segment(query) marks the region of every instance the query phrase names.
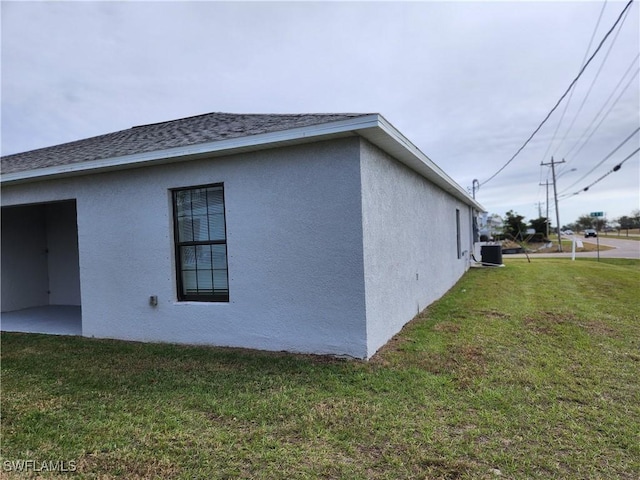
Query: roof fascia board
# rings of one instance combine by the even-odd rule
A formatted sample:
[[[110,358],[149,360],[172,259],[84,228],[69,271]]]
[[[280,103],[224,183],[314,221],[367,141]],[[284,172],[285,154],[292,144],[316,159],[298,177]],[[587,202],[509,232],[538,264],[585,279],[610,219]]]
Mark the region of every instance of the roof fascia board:
[[[457,198],[481,211],[487,211],[422,152],[383,117],[377,113],[344,120],[285,130],[216,141],[193,145],[78,163],[50,167],[0,175],[0,185],[6,185],[122,169],[140,167],[150,163],[155,165],[174,162],[186,159],[193,159],[252,151],[268,148],[316,141],[319,137],[332,138],[357,133]]]
[[[0,175],[0,184],[4,185],[49,179],[55,177],[71,176],[117,169],[133,168],[149,163],[159,164],[173,162],[187,157],[191,159],[211,155],[231,154],[246,151],[258,150],[265,147],[308,142],[315,140],[317,137],[345,135],[358,130],[372,128],[378,126],[378,114],[372,114],[355,118],[298,128],[222,140],[187,146],[103,159],[72,164],[55,166]]]
[[[474,199],[400,132],[383,117],[379,115],[379,128],[384,134],[383,139],[381,139],[379,134],[364,130],[359,132],[362,136],[406,165],[460,200],[482,212],[487,211],[484,207]]]

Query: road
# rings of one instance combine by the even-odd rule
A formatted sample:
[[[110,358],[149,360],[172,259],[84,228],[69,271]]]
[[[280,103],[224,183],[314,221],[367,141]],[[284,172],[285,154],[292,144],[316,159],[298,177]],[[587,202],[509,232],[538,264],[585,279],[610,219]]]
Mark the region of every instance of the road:
[[[615,248],[600,251],[600,258],[623,258],[640,259],[640,241],[636,240],[626,240],[609,238],[605,236],[599,238],[600,245],[605,245]],[[535,258],[564,257],[572,257],[570,246],[567,252],[559,253],[551,253],[529,254],[530,257]],[[597,251],[589,252],[576,252],[576,258],[582,258],[597,257]],[[585,239],[577,236],[575,238],[586,243],[596,244],[596,238]],[[504,258],[524,258],[525,254],[516,254],[514,255],[503,255]]]

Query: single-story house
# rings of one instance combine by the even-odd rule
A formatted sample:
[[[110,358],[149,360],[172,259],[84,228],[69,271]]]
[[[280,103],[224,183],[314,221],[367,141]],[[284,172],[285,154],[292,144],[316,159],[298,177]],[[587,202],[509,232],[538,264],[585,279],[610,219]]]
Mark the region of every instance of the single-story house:
[[[469,268],[473,249],[475,216],[484,209],[380,114],[241,114],[215,113],[148,125],[1,158],[2,217],[1,282],[2,330],[20,330],[31,314],[54,318],[76,315],[77,333],[88,337],[225,346],[369,358],[422,309],[446,293]]]

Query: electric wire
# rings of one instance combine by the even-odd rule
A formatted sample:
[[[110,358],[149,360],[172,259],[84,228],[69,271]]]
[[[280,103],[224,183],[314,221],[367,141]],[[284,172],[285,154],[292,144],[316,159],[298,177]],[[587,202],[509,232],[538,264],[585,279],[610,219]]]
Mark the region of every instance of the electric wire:
[[[624,140],[612,151],[605,157],[600,161],[590,170],[582,176],[572,184],[565,188],[561,193],[563,193],[570,189],[574,186],[579,183],[589,175],[597,168],[610,158],[632,138],[640,131],[640,127],[638,127]]]
[[[556,128],[554,132],[551,140],[542,158],[542,161],[547,158],[553,144],[556,138],[558,132],[561,126],[576,89],[572,88],[568,99],[565,105],[564,109],[558,122]],[[585,63],[592,45],[603,15],[607,2],[606,0],[605,0],[600,11],[596,24],[590,39],[586,50],[583,58],[580,65],[581,69]],[[577,115],[577,113],[574,117],[574,122]],[[620,24],[620,29],[624,22]],[[611,51],[611,46],[607,54]],[[566,138],[566,133],[563,139]],[[618,33],[621,31],[618,29]],[[604,60],[606,62],[606,56]],[[569,129],[572,127],[570,125]],[[617,37],[617,34],[614,41]]]
[[[625,79],[640,56],[639,52],[634,58],[627,69],[611,92],[608,98],[603,103],[599,110],[585,129],[579,138],[565,154],[565,157],[569,156],[576,147],[582,140],[589,130],[597,120],[599,116],[604,110],[609,102],[616,93],[618,89]],[[636,70],[636,72],[623,88],[622,92],[625,92],[629,87],[635,75],[637,75],[640,70]],[[622,94],[621,92],[611,107],[612,107],[619,101]]]
[[[573,119],[558,145],[552,154],[552,157],[556,155],[560,147],[566,139],[583,109],[601,73],[618,38],[621,31],[630,11],[630,9],[625,15],[604,57],[602,62],[587,91],[578,109],[573,118]],[[572,160],[570,158],[565,165],[560,169],[560,173],[568,167]]]
[[[604,174],[596,180],[587,186],[582,189],[571,194],[568,194],[558,200],[561,201],[584,192],[589,191],[590,188],[601,181],[605,178],[612,173],[617,172],[621,168],[624,163],[640,151],[640,146],[630,154],[613,168]]]
[[[585,141],[584,141],[570,159],[571,160],[582,151],[599,128],[609,115],[640,72],[640,69],[637,69],[634,74],[629,80],[621,92],[595,127],[589,134]],[[603,110],[608,100],[607,101],[596,115],[588,128],[584,132],[581,138],[574,145],[567,155],[568,156],[571,152],[580,142],[587,132],[589,127],[592,125]]]
[[[582,67],[577,75],[572,81],[568,87],[553,107],[538,126],[511,158],[499,169],[485,181],[479,184],[479,186],[483,186],[494,178],[500,173],[519,155],[547,121],[577,82],[593,59],[600,50],[607,39],[609,37],[633,2],[635,0],[629,0],[611,28],[606,33],[593,53]]]

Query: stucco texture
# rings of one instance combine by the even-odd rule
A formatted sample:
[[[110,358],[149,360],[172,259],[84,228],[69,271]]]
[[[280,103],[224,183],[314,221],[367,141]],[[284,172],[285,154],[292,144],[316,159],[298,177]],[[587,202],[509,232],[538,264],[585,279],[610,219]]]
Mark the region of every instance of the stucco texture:
[[[216,345],[369,358],[418,312],[446,292],[467,269],[470,244],[470,208],[357,135],[345,138],[239,154],[6,186],[2,188],[2,207],[75,199],[78,232],[69,229],[71,213],[50,214],[48,222],[31,217],[43,215],[43,209],[30,210],[30,215],[12,219],[12,227],[3,231],[3,305],[5,301],[5,282],[19,277],[18,268],[5,270],[5,243],[26,235],[29,225],[38,224],[29,248],[35,253],[61,222],[68,226],[57,233],[60,242],[71,241],[76,233],[83,335],[118,339]],[[229,303],[177,302],[171,189],[223,183],[224,188],[229,280]],[[76,281],[55,262],[47,267],[33,252],[30,259],[33,276],[24,282],[44,282],[41,271],[52,270],[59,282]],[[462,256],[457,258],[455,209],[460,209]],[[73,292],[58,292],[56,303],[74,303]],[[74,249],[69,248],[61,262],[73,261]],[[151,295],[158,296],[157,307],[148,302]],[[9,288],[7,296],[18,295]]]
[[[370,357],[420,311],[437,299],[456,283],[469,266],[468,255],[471,250],[470,235],[471,220],[469,207],[445,192],[368,142],[363,141],[361,152],[362,201],[363,221],[363,250],[365,281],[367,326],[367,350]],[[456,209],[460,210],[461,255],[458,259],[456,216]]]
[[[179,342],[366,357],[365,318],[359,166],[359,139],[352,138],[218,158],[69,178],[3,188],[3,205],[76,199],[77,208],[83,335],[145,341]],[[177,302],[170,189],[216,183],[224,183],[230,296],[229,303]],[[149,306],[150,295],[158,296],[158,306]]]

